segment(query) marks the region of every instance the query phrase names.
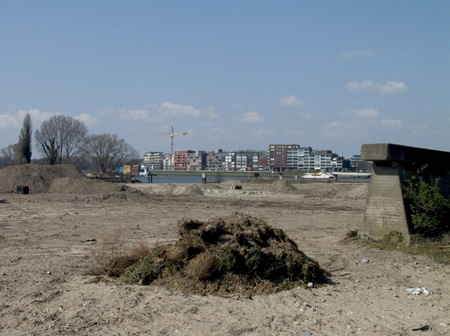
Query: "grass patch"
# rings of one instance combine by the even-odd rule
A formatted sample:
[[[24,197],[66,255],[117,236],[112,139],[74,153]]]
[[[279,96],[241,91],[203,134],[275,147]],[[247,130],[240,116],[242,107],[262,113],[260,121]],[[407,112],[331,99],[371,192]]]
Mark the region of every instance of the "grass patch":
[[[401,244],[389,243],[389,240],[384,239],[379,241],[371,240],[359,240],[359,244],[365,246],[372,248],[375,248],[388,251],[399,251],[417,256],[425,256],[436,262],[443,264],[450,265],[450,235],[445,235],[438,238],[425,238],[418,235],[413,237],[412,241],[409,245]]]

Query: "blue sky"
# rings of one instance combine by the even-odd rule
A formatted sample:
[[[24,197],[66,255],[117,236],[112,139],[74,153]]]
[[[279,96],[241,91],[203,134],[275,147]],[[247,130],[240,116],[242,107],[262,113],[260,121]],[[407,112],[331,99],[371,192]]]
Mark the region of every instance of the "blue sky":
[[[0,149],[17,142],[24,115],[29,111],[35,130],[46,119],[57,113],[85,120],[91,134],[116,133],[140,151],[170,151],[170,136],[142,134],[138,132],[169,132],[172,125],[175,132],[189,132],[184,136],[175,136],[174,149],[234,150],[245,149],[266,150],[269,144],[293,143],[320,149],[329,149],[347,156],[360,153],[361,144],[386,142],[450,151],[450,1],[232,1],[44,1],[2,1],[0,5]]]

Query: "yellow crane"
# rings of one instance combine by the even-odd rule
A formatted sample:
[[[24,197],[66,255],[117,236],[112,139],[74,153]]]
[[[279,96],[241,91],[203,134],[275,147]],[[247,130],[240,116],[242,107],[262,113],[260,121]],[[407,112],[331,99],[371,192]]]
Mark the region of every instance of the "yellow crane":
[[[171,132],[139,132],[139,134],[169,134],[171,142],[171,151],[170,149],[171,158],[173,159],[174,152],[173,151],[173,138],[175,134],[185,135],[188,133],[186,132],[173,132],[173,125],[171,128]]]

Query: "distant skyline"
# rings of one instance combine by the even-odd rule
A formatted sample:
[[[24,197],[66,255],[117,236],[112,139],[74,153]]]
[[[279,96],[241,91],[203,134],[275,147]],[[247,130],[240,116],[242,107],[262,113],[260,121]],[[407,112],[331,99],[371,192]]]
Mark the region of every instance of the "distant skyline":
[[[2,0],[0,4],[0,148],[16,143],[26,112],[31,114],[34,130],[38,129],[41,122],[54,115],[67,115],[84,121],[92,134],[110,133],[119,135],[139,151],[171,152],[169,135],[138,134],[141,132],[170,132],[172,125],[175,132],[187,132],[186,136],[174,135],[174,150],[234,150],[245,149],[266,150],[269,144],[297,144],[317,150],[328,149],[347,157],[359,153],[363,143],[392,143],[450,151],[450,1],[356,1],[151,1],[16,1]],[[33,142],[33,158],[40,157]]]

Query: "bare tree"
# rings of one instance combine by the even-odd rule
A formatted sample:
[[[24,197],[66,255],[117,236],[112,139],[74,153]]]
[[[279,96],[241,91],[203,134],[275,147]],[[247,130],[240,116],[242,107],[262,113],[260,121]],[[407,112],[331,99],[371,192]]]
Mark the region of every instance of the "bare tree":
[[[3,167],[19,164],[19,144],[13,144],[15,145],[10,145],[7,147],[3,148],[0,150],[0,154],[2,162]]]
[[[58,152],[59,148],[56,144],[56,142],[55,138],[53,138],[41,143],[41,151],[46,155],[48,162],[50,165],[54,165],[57,163],[59,155]]]
[[[59,116],[52,116],[49,120],[42,122],[40,129],[36,131],[35,138],[41,153],[46,155],[49,162],[60,163],[72,163],[73,158],[76,156],[84,138],[87,134],[87,128],[83,122],[67,116]]]
[[[103,172],[117,168],[131,160],[138,158],[139,154],[136,150],[123,139],[119,139],[117,135],[113,134],[102,134],[100,135],[92,135],[84,138],[82,149],[83,154],[90,158],[95,165]]]
[[[61,153],[60,155],[64,163],[71,163],[72,158],[77,154],[85,136],[88,134],[88,130],[84,122],[79,120],[68,117],[64,117],[64,121],[62,123],[63,130],[62,134]]]
[[[21,164],[30,163],[31,161],[31,157],[32,153],[31,149],[32,129],[31,117],[29,113],[27,113],[24,118],[23,125],[19,137],[18,148],[19,146],[19,159]]]

